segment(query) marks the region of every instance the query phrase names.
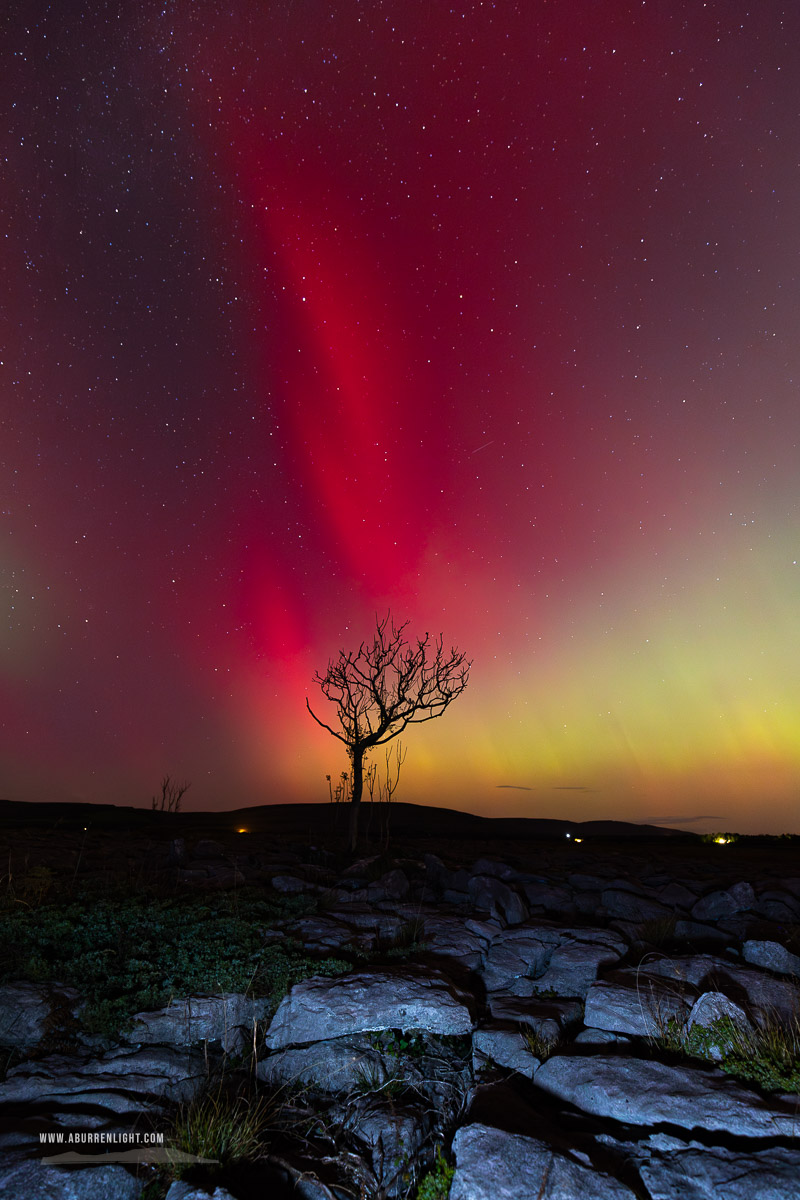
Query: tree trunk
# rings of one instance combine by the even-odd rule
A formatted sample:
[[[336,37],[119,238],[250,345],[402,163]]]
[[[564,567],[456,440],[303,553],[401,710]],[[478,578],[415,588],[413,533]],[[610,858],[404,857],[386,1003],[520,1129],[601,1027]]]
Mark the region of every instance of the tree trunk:
[[[357,745],[352,748],[352,789],[349,828],[349,852],[355,853],[357,844],[360,806],[363,789],[363,768],[364,752],[362,746]]]

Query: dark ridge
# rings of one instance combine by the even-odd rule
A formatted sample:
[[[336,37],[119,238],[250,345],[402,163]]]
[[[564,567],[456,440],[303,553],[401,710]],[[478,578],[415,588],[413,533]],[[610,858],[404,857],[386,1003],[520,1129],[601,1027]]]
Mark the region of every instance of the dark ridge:
[[[342,808],[329,803],[264,805],[221,812],[155,812],[150,809],[102,804],[62,802],[32,802],[0,800],[0,824],[9,827],[53,826],[68,827],[159,829],[180,832],[187,830],[231,830],[244,826],[250,832],[303,836],[312,831],[315,838],[330,834],[343,818]],[[566,836],[616,840],[682,839],[696,841],[697,835],[679,830],[613,820],[580,822],[539,818],[493,818],[449,809],[399,802],[391,804],[391,826],[393,835],[408,837],[418,836],[462,840],[565,840]],[[362,804],[364,821],[369,820],[370,805]]]

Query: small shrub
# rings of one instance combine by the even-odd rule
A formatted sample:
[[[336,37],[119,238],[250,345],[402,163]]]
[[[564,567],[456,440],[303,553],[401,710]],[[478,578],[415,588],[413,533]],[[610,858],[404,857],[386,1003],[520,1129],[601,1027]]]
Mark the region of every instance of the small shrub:
[[[423,1178],[417,1192],[417,1200],[445,1200],[449,1197],[452,1180],[456,1169],[448,1164],[441,1149],[441,1145],[437,1144],[436,1148],[434,1169],[428,1172]]]

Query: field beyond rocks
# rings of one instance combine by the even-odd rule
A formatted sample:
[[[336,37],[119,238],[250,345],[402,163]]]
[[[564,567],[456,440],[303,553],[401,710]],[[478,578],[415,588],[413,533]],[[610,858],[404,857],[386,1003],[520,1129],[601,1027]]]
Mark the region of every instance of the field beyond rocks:
[[[541,1200],[750,1200],[797,1197],[800,1166],[800,872],[795,839],[716,845],[654,829],[608,823],[496,821],[404,804],[362,815],[363,844],[355,861],[342,852],[347,816],[331,805],[264,808],[217,814],[172,814],[99,806],[0,804],[0,1194],[42,1200],[280,1199]]]

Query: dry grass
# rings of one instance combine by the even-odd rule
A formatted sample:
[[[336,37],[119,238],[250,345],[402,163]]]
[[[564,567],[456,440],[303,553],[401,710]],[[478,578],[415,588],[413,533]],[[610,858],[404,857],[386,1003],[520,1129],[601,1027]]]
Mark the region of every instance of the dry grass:
[[[660,1023],[658,1033],[651,1039],[651,1044],[670,1053],[717,1063],[722,1070],[767,1092],[786,1092],[800,1094],[800,1014],[796,1013],[789,1017],[773,1012],[747,1028],[728,1017],[720,1018],[707,1027],[696,1024],[691,1028],[673,1016]]]
[[[264,1156],[267,1132],[274,1126],[281,1103],[276,1097],[233,1093],[219,1084],[180,1109],[174,1121],[171,1133],[174,1147],[182,1153],[218,1163],[222,1166],[245,1160],[253,1161]],[[182,1168],[180,1162],[173,1167],[174,1175],[180,1175]]]

